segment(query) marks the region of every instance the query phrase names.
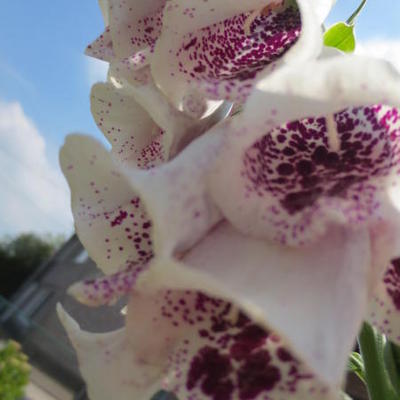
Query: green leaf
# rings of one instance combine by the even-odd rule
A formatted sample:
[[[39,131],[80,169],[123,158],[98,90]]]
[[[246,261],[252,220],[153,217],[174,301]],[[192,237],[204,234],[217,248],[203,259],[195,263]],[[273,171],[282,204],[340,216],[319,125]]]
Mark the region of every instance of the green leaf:
[[[354,373],[365,383],[365,371],[363,362],[362,358],[360,354],[356,352],[353,352],[350,356],[349,360],[348,361],[348,369]]]
[[[344,52],[349,53],[354,52],[356,43],[355,38],[353,25],[349,25],[343,22],[340,22],[330,27],[324,34],[324,45],[328,47],[333,47],[338,49]]]
[[[385,364],[384,355],[384,350],[387,339],[369,324],[364,323],[358,337],[358,341],[363,362],[365,374],[365,379],[370,400],[399,400],[399,397],[392,384],[390,376]]]
[[[395,352],[395,346],[391,342],[387,340],[384,347],[384,358],[385,366],[389,376],[394,389],[399,396],[400,394],[400,371],[398,367],[398,359],[396,359],[397,356]]]
[[[400,347],[397,345],[391,342],[392,346],[393,357],[396,364],[397,369],[400,371]]]

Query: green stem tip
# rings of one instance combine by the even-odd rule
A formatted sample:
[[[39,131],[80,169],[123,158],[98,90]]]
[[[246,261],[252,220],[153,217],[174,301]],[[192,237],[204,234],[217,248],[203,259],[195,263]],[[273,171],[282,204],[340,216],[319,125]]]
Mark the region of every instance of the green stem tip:
[[[353,13],[347,20],[346,22],[348,25],[352,25],[366,4],[367,0],[362,0],[361,4],[358,7]]]

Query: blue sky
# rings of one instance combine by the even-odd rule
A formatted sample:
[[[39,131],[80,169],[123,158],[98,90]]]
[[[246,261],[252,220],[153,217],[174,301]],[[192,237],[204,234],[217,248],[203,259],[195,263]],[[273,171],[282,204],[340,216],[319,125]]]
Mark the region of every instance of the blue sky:
[[[34,119],[36,125],[49,142],[59,146],[68,132],[77,130],[95,133],[95,127],[90,116],[88,94],[90,87],[88,82],[87,59],[83,54],[85,47],[103,29],[103,24],[96,0],[72,1],[8,1],[3,6],[3,19],[0,28],[0,95],[5,101],[16,100],[20,102],[26,114]]]
[[[13,234],[24,230],[70,232],[72,227],[70,214],[63,209],[68,207],[68,191],[58,169],[58,148],[62,145],[65,135],[70,132],[83,132],[102,137],[91,117],[89,107],[90,84],[104,76],[105,69],[99,62],[91,61],[82,54],[86,45],[103,30],[103,22],[96,0],[68,1],[6,1],[2,6],[3,19],[0,25],[0,182],[2,189],[0,200],[0,235],[7,233]],[[398,23],[400,16],[400,0],[370,0],[357,22],[357,35],[362,44],[360,48],[369,53],[372,41],[374,48],[380,47],[378,56],[386,56],[394,44],[398,50],[397,60],[400,60],[400,29]],[[358,0],[337,0],[337,4],[328,20],[328,24],[347,18],[358,5]],[[44,190],[46,199],[40,197],[40,190]],[[19,134],[21,125],[27,134]],[[51,193],[51,184],[58,189]],[[10,116],[15,119],[11,127]],[[9,134],[2,133],[2,126]],[[12,142],[16,136],[20,142]],[[31,194],[36,187],[37,194]],[[9,175],[3,171],[13,171]],[[21,146],[27,147],[21,151]]]
[[[379,36],[381,38],[386,38],[390,39],[395,38],[400,39],[400,29],[399,25],[400,11],[400,2],[397,0],[369,0],[357,21],[357,35],[360,40],[367,40],[373,37]],[[358,6],[362,0],[337,0],[336,4],[331,14],[328,18],[328,22],[335,22],[347,19]]]

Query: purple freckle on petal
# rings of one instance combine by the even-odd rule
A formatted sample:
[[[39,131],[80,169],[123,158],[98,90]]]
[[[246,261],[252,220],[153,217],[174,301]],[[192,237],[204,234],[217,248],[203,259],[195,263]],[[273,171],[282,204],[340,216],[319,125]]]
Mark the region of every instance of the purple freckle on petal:
[[[261,346],[265,341],[268,335],[266,331],[256,325],[249,325],[235,337],[235,342],[231,348],[230,352],[233,358],[237,359],[241,359],[247,356],[250,352],[256,348]]]
[[[300,160],[296,166],[296,168],[299,174],[302,175],[309,175],[314,171],[314,167],[312,162],[307,160]]]
[[[187,379],[186,386],[189,391],[195,388],[197,384],[201,381],[201,389],[204,394],[215,399],[229,399],[234,389],[233,384],[229,378],[229,375],[232,370],[232,366],[228,357],[221,355],[218,350],[210,347],[203,347],[193,359],[191,363]]]
[[[120,211],[119,215],[112,221],[111,222],[111,226],[114,227],[118,225],[121,225],[123,221],[127,218],[128,215],[127,212],[123,211]]]
[[[397,310],[400,310],[400,258],[399,258],[392,261],[392,265],[388,270],[385,275],[384,280],[386,287],[387,292],[392,299],[393,303]]]
[[[284,176],[286,175],[290,175],[294,172],[294,168],[291,164],[287,163],[283,163],[278,166],[277,171],[279,174]]]
[[[277,349],[277,355],[280,360],[284,362],[288,362],[293,360],[293,358],[292,356],[285,348],[281,347]]]
[[[255,398],[264,391],[271,391],[278,383],[281,379],[281,374],[278,368],[270,364],[271,357],[267,350],[262,350],[249,356],[245,364],[240,369],[238,373],[238,377],[239,395],[241,400],[251,400]]]

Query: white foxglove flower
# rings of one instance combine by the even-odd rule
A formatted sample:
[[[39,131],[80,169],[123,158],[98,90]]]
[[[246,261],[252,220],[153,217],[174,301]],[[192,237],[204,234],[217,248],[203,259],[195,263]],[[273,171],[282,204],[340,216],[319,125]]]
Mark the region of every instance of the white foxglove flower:
[[[135,82],[142,68],[149,65],[156,83],[177,108],[196,118],[202,116],[208,108],[208,100],[228,100],[240,104],[246,99],[262,71],[272,71],[283,62],[297,63],[318,55],[322,41],[322,23],[333,4],[334,0],[254,0],[243,2],[212,0],[205,2],[191,2],[180,0],[153,0],[144,2],[136,0],[110,0],[101,2],[106,25],[105,32],[87,48],[87,54],[109,62],[117,73]]]
[[[61,153],[61,165],[71,187],[73,208],[78,234],[90,254],[107,276],[74,285],[69,292],[88,305],[109,304],[124,294],[130,294],[126,329],[108,334],[94,335],[84,332],[60,309],[61,318],[77,350],[82,371],[94,400],[113,397],[146,399],[159,389],[168,389],[184,399],[298,399],[334,399],[338,395],[347,359],[362,321],[368,319],[395,341],[399,341],[399,275],[396,258],[400,256],[398,200],[394,193],[399,184],[400,78],[387,63],[366,58],[333,57],[302,64],[302,68],[287,65],[260,80],[241,113],[222,122],[194,141],[170,161],[146,170],[115,162],[110,154],[96,142],[83,136],[70,136]],[[258,333],[247,339],[248,328]]]

